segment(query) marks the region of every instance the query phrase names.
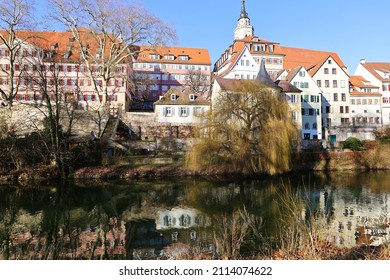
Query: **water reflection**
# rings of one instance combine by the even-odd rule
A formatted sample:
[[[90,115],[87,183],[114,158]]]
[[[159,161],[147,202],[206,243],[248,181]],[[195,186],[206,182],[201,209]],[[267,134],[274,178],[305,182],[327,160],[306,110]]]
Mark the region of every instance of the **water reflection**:
[[[308,217],[310,213],[315,213],[326,229],[326,238],[332,243],[347,247],[363,244],[378,245],[388,241],[390,220],[388,213],[390,186],[390,172],[359,174],[349,173],[324,176],[318,174],[290,176],[281,178],[236,182],[186,181],[125,184],[120,183],[91,186],[90,182],[83,185],[77,183],[65,186],[44,186],[32,187],[0,186],[0,225],[1,259],[172,259],[198,253],[213,258],[219,258],[218,253],[221,249],[216,234],[226,231],[226,217],[235,217],[235,211],[244,209],[251,215],[262,219],[262,234],[269,237],[276,236],[279,230],[278,224],[281,220],[280,190],[287,185],[293,186],[294,194],[300,193],[305,198],[304,203],[298,206],[302,208],[302,217]],[[310,226],[312,221],[308,219],[306,223]]]

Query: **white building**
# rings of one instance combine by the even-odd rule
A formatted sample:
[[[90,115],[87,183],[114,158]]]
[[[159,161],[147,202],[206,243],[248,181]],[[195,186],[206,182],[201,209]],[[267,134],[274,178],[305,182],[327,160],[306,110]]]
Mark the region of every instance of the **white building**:
[[[351,119],[350,114],[349,85],[349,76],[345,65],[336,53],[322,51],[285,47],[281,47],[286,56],[284,60],[284,66],[286,70],[291,70],[303,66],[311,77],[316,83],[322,94],[321,107],[322,125],[322,139],[334,141],[341,141],[345,140],[345,130],[349,129]],[[339,133],[341,129],[344,133]]]
[[[366,80],[370,82],[370,84],[379,88],[379,92],[382,96],[381,108],[382,118],[383,125],[390,126],[390,63],[378,62],[366,62],[363,58],[355,71],[355,75],[361,76]]]
[[[157,122],[161,123],[182,124],[195,124],[200,122],[202,117],[206,112],[210,110],[210,102],[204,99],[200,94],[195,92],[189,88],[171,88],[168,92],[163,95],[159,100],[154,103],[155,113],[157,118]]]
[[[377,127],[382,125],[381,100],[382,95],[379,92],[379,87],[371,85],[370,81],[368,81],[361,76],[350,76],[350,91],[351,111],[352,125],[354,126]]]
[[[281,80],[285,80],[289,82],[302,91],[299,96],[299,100],[291,100],[293,101],[301,103],[301,111],[302,133],[302,139],[309,140],[322,139],[322,131],[321,108],[321,103],[322,91],[314,81],[310,75],[302,65],[290,71],[289,72],[285,70],[280,73],[279,77]]]

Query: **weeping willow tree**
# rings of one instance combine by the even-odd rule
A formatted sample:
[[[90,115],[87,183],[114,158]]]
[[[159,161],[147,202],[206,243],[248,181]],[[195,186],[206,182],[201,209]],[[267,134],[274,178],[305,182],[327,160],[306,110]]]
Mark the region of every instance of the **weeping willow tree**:
[[[289,171],[291,167],[291,155],[297,144],[298,132],[295,122],[291,118],[291,114],[288,104],[280,90],[272,87],[266,86],[257,81],[241,81],[236,83],[232,90],[228,92],[221,92],[216,98],[212,110],[208,115],[204,124],[200,129],[199,140],[187,154],[187,167],[194,171],[210,172],[214,170],[248,174],[259,173],[264,173],[273,175]]]

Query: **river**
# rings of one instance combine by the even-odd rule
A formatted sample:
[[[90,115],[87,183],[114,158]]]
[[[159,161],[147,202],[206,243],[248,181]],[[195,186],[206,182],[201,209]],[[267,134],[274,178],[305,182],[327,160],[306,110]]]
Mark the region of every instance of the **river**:
[[[217,257],[221,247],[219,238],[227,236],[226,226],[232,228],[236,214],[252,217],[254,221],[261,221],[257,224],[260,234],[269,238],[276,237],[282,228],[281,223],[288,229],[289,225],[285,214],[293,208],[298,211],[297,219],[304,221],[308,227],[313,227],[313,221],[308,217],[316,217],[316,227],[320,226],[325,239],[340,247],[351,247],[364,244],[376,246],[388,241],[390,220],[388,209],[390,193],[390,172],[350,172],[324,174],[320,173],[300,174],[280,177],[251,180],[168,179],[164,181],[126,183],[122,182],[80,181],[61,186],[54,182],[43,185],[33,185],[25,187],[4,185],[0,186],[0,259],[173,259],[180,254],[181,258],[186,258],[184,253],[190,251],[194,259],[194,248],[201,254]],[[237,219],[234,227],[243,227],[242,221]]]

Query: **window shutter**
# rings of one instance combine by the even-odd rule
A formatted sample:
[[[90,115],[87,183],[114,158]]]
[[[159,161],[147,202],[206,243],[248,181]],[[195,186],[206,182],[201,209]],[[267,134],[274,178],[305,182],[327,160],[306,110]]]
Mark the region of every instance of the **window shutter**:
[[[172,107],[172,116],[175,116],[175,107]]]
[[[163,111],[163,116],[166,116],[167,114],[167,110],[164,106]]]

